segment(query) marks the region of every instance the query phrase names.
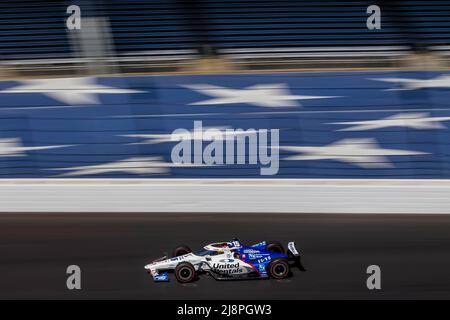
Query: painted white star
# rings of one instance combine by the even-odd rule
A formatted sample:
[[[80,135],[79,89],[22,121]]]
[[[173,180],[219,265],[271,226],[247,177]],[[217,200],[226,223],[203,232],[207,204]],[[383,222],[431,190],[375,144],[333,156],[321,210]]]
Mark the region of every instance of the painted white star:
[[[415,151],[390,149],[384,149],[380,147],[375,139],[371,138],[359,138],[355,139],[344,139],[325,146],[292,146],[280,147],[280,149],[302,154],[287,157],[283,160],[323,160],[327,159],[350,163],[363,168],[372,168],[383,167],[388,168],[393,166],[385,156],[395,156],[418,155],[428,154],[427,153]]]
[[[121,135],[125,137],[139,138],[144,139],[144,141],[132,143],[130,144],[155,144],[186,140],[212,140],[215,136],[218,140],[222,131],[230,127],[201,127],[196,130],[184,130],[183,132],[167,134],[139,134]]]
[[[320,99],[329,98],[336,98],[336,96],[316,96],[294,95],[291,94],[287,85],[285,84],[261,84],[255,85],[242,89],[231,89],[223,87],[205,84],[197,84],[195,85],[184,85],[184,87],[201,93],[215,98],[192,103],[189,105],[210,105],[233,104],[243,103],[263,107],[275,108],[276,107],[296,107],[301,105],[296,100]]]
[[[354,125],[349,127],[337,130],[338,131],[358,131],[369,130],[392,127],[406,127],[416,129],[444,129],[447,127],[439,121],[450,121],[450,117],[430,117],[428,113],[401,113],[381,119],[375,120],[360,121],[342,122],[334,122],[329,124],[337,124]]]
[[[53,168],[48,170],[69,171],[71,172],[61,173],[60,176],[73,176],[90,175],[114,172],[128,173],[141,175],[142,174],[163,174],[169,172],[170,167],[194,167],[207,166],[203,164],[191,164],[189,163],[185,164],[171,163],[163,161],[160,157],[135,157],[97,165],[83,166],[60,168]]]
[[[414,90],[428,88],[450,88],[450,75],[442,75],[432,79],[419,79],[397,78],[375,78],[369,80],[381,81],[401,84],[402,88],[387,89],[391,91],[402,90]]]
[[[135,90],[118,88],[101,85],[95,83],[95,78],[56,78],[54,79],[22,80],[20,85],[4,90],[0,91],[2,93],[41,93],[56,100],[70,105],[79,104],[98,104],[99,102],[97,94],[115,94],[136,93],[143,92]]]
[[[61,176],[71,176],[90,175],[113,172],[125,172],[135,174],[160,174],[168,172],[167,164],[156,157],[136,157],[103,164],[86,166],[82,166],[62,168],[55,168],[50,170],[66,170],[71,171],[61,174]]]
[[[195,141],[201,140],[202,141],[222,141],[233,140],[241,136],[254,135],[258,134],[258,130],[250,131],[245,130],[239,131],[232,129],[226,130],[219,127],[213,127],[209,128],[205,128],[201,131],[193,130],[177,133],[167,134],[140,134],[122,135],[126,137],[141,138],[145,141],[130,143],[131,144],[155,144],[171,142],[178,141],[190,140]]]
[[[0,157],[12,157],[25,156],[26,152],[30,151],[50,149],[66,147],[69,145],[61,145],[43,146],[27,147],[23,146],[19,138],[8,138],[6,139],[0,139]]]

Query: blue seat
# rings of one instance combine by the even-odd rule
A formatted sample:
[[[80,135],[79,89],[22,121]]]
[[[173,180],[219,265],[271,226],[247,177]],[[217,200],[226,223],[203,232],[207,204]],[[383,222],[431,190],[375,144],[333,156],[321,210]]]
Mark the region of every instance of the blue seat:
[[[367,8],[374,1],[332,1],[244,0],[238,1],[216,0],[203,0],[203,12],[206,19],[208,41],[220,50],[229,48],[240,49],[252,48],[256,49],[273,48],[333,47],[349,51],[356,46],[387,46],[404,45],[407,41],[391,12],[382,11],[382,30],[370,30],[366,28]],[[137,0],[129,1],[109,0],[73,1],[82,8],[82,17],[101,16],[108,18],[115,49],[120,54],[138,53],[152,50],[177,49],[189,49],[201,46],[205,37],[199,37],[192,17],[183,12],[178,0]],[[45,56],[49,58],[65,56],[72,57],[72,51],[65,27],[67,3],[44,0],[38,2],[4,2],[0,4],[0,60],[25,59]],[[412,32],[419,35],[423,42],[430,46],[450,46],[450,0],[435,1],[418,0],[414,1],[404,1],[405,5],[399,11],[412,21]]]

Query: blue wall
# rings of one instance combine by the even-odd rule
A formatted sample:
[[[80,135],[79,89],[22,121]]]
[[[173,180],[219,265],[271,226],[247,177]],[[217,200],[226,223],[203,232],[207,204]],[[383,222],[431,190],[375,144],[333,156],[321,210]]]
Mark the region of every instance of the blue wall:
[[[62,80],[58,86],[43,80],[0,82],[0,177],[7,178],[83,177],[160,178],[348,178],[450,178],[450,77],[438,72],[346,72],[342,73],[304,73],[184,76],[121,77],[90,79],[91,83],[107,87],[109,91],[85,95],[93,87],[87,82],[80,87],[73,86],[67,91]],[[171,166],[171,151],[175,142],[145,143],[146,139],[128,136],[139,134],[169,134],[177,128],[192,129],[194,120],[202,120],[205,127],[224,127],[248,129],[280,129],[280,170],[275,176],[260,176],[260,165],[231,165],[176,168]],[[214,98],[214,92],[207,94],[193,89],[193,85],[213,85],[228,89],[242,90],[248,87],[265,84],[269,87],[285,86],[281,93],[287,96],[324,96],[333,98],[294,100],[297,106],[286,106],[281,102],[270,107],[251,103],[209,104],[199,105],[195,103]],[[355,127],[355,124],[335,123],[386,119],[390,117],[423,119],[419,122],[408,119],[403,122],[389,120],[376,123],[374,127]],[[382,78],[420,79],[429,81],[412,83],[429,87],[427,88],[375,80]],[[286,146],[308,147],[321,147],[337,143],[338,149],[304,149],[296,153],[285,149]],[[230,97],[242,97],[242,92],[234,91]],[[293,155],[304,156],[297,160],[286,160]],[[334,158],[324,156],[323,151],[334,153]],[[126,89],[122,94],[113,90]],[[317,158],[305,159],[306,154]],[[70,103],[67,94],[72,94]]]

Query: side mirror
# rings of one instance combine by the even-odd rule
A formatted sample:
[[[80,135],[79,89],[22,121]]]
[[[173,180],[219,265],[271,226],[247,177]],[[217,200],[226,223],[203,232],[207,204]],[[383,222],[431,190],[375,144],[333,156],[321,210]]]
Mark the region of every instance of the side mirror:
[[[205,257],[206,261],[211,261],[211,255],[210,257],[209,255]]]

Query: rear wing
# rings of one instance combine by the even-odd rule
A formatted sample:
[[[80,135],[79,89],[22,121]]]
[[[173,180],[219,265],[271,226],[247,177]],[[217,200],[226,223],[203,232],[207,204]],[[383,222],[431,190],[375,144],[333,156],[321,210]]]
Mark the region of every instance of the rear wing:
[[[289,242],[288,245],[288,251],[294,256],[300,256],[300,255],[297,250],[294,242]]]
[[[296,247],[294,242],[289,242],[288,245],[287,254],[289,258],[289,260],[293,262],[294,265],[298,267],[301,271],[306,271],[301,262],[301,258],[299,253]]]

